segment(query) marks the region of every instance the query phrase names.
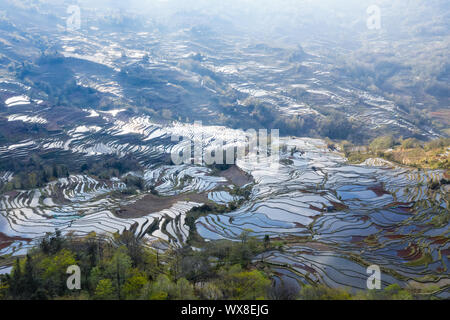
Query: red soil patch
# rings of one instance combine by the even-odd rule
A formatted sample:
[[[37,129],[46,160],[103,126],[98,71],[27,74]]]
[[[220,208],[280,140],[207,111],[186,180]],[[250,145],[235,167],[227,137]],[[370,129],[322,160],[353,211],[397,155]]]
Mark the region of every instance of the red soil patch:
[[[412,212],[412,208],[410,207],[397,207],[396,209],[400,211],[401,212],[406,213],[410,213]]]
[[[367,216],[361,216],[360,219],[364,222],[368,221],[369,219],[369,217]]]
[[[252,176],[248,174],[235,165],[234,165],[229,168],[225,170],[218,173],[218,176],[226,178],[226,179],[239,187],[241,187],[245,185],[254,181]]]
[[[397,252],[397,256],[398,256],[405,259],[406,260],[412,261],[420,259],[422,257],[422,253],[419,249],[419,248],[416,244],[412,244],[405,249],[399,250]]]
[[[414,204],[412,203],[398,202],[394,202],[389,204],[384,208],[389,208],[401,206],[406,207],[410,207]]]
[[[183,194],[172,196],[167,196],[167,197],[150,194],[146,195],[142,199],[138,200],[134,203],[120,207],[120,209],[116,210],[115,215],[120,218],[136,218],[145,216],[151,213],[159,212],[165,209],[168,209],[173,206],[176,202],[181,201],[188,201],[200,203],[205,203],[210,202],[206,195],[202,193],[197,194],[195,193],[191,194]]]
[[[331,247],[325,244],[318,242],[305,242],[307,243],[302,243],[302,247],[303,246],[317,250],[324,251],[329,251],[333,250]]]
[[[25,241],[29,242],[33,239],[18,237],[10,237],[0,232],[0,249],[3,249],[9,246],[15,241]]]
[[[341,203],[337,203],[337,202],[330,201],[330,203],[334,206],[336,210],[341,211],[341,210],[345,210],[349,209],[349,207]]]
[[[16,197],[19,193],[18,191],[12,190],[14,191],[9,191],[4,193],[4,195],[6,195],[10,197],[11,198],[12,198]]]
[[[440,120],[448,125],[450,125],[450,110],[446,109],[441,109],[433,112],[431,112],[428,114],[432,117]]]
[[[432,240],[432,244],[442,244],[440,245],[447,243],[450,239],[442,237],[443,236],[437,236],[435,237],[431,237],[428,239]]]
[[[294,225],[298,228],[306,228],[306,226],[300,223],[296,222],[294,222]]]
[[[413,203],[394,202],[390,204],[385,206],[384,208],[387,209],[396,209],[404,213],[410,213],[413,209]]]
[[[403,239],[409,237],[406,235],[397,235],[394,234],[390,235],[386,235],[387,238],[392,239]]]
[[[358,243],[362,242],[367,238],[364,236],[352,236],[351,241],[349,242],[354,243]]]
[[[306,265],[304,265],[294,264],[294,266],[304,270],[310,273],[316,273],[316,270],[311,267],[310,267]]]
[[[379,185],[368,188],[372,191],[378,196],[376,197],[380,197],[386,194],[390,194],[389,191],[388,193],[380,183]]]
[[[319,208],[312,205],[310,205],[309,208],[316,211],[321,212],[322,212],[322,209]]]

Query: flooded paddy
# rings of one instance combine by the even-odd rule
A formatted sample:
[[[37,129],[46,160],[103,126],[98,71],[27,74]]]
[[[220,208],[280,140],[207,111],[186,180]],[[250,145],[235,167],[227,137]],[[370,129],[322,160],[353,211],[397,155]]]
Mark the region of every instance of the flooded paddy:
[[[91,157],[104,154],[133,155],[145,168],[144,172],[136,173],[158,192],[160,196],[152,196],[144,193],[123,197],[116,194],[126,187],[121,181],[99,181],[88,176],[73,176],[53,182],[40,189],[18,191],[0,196],[0,232],[13,239],[0,249],[0,255],[20,254],[46,233],[56,229],[81,235],[94,231],[99,234],[108,235],[125,230],[132,230],[149,244],[155,241],[164,242],[167,247],[183,245],[189,234],[189,228],[184,222],[186,211],[209,201],[225,204],[238,199],[229,192],[234,188],[251,185],[250,197],[240,207],[229,213],[207,215],[196,220],[196,228],[199,235],[209,241],[220,239],[238,240],[244,230],[261,239],[267,235],[274,241],[282,241],[282,250],[267,252],[255,260],[263,260],[281,278],[287,278],[300,283],[324,283],[331,286],[343,286],[355,289],[365,289],[367,277],[366,268],[374,263],[381,267],[383,286],[392,283],[434,285],[436,293],[441,296],[448,294],[450,240],[449,235],[448,184],[432,190],[427,187],[428,183],[440,180],[445,173],[438,171],[419,171],[407,168],[401,168],[378,161],[367,162],[360,165],[349,165],[344,157],[336,151],[331,151],[323,140],[304,138],[281,138],[280,144],[288,147],[281,153],[278,166],[272,166],[244,155],[237,160],[235,167],[217,173],[205,166],[191,164],[169,165],[161,161],[173,150],[181,150],[187,141],[171,141],[171,135],[186,136],[191,139],[201,138],[205,148],[209,148],[219,137],[229,137],[229,145],[239,145],[245,136],[243,131],[220,127],[205,127],[175,123],[165,126],[154,123],[149,117],[128,117],[123,112],[97,113],[99,117],[92,117],[94,112],[88,110],[85,114],[86,124],[48,138],[23,141],[0,147],[0,157],[25,156],[35,148],[76,154],[80,157]],[[5,172],[1,174],[6,181],[11,175]],[[34,240],[28,242],[15,237]]]

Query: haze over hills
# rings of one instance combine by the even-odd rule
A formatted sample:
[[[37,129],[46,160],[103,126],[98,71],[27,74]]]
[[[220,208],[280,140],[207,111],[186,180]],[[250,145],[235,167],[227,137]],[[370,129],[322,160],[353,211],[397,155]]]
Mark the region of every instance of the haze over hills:
[[[366,289],[366,267],[374,263],[383,267],[383,287],[396,284],[448,299],[449,278],[448,141],[450,133],[449,83],[450,5],[447,1],[330,1],[253,1],[112,1],[27,1],[3,0],[0,6],[0,227],[0,270],[10,270],[13,259],[36,246],[45,234],[57,230],[83,237],[94,232],[102,239],[129,230],[147,246],[163,251],[173,248],[196,249],[216,240],[239,240],[242,234],[282,243],[252,257],[268,270],[275,286],[288,282],[300,285],[321,283],[333,288]],[[268,164],[276,155],[256,160],[248,152],[236,157],[234,165],[174,164],[171,155],[191,143],[172,139],[176,136],[202,141],[202,149],[210,152],[222,138],[231,149],[246,143],[252,129],[280,129],[280,150],[276,168]],[[380,26],[369,25],[379,10]]]
[[[381,3],[382,29],[369,30],[366,25],[368,3],[350,1],[340,4],[325,2],[315,5],[308,2],[282,2],[274,8],[267,3],[248,1],[242,11],[238,1],[217,5],[210,2],[181,3],[175,2],[149,2],[148,7],[103,2],[105,11],[82,1],[81,29],[71,33],[66,31],[67,4],[20,4],[20,9],[13,7],[14,3],[7,1],[2,5],[14,15],[4,15],[3,24],[18,33],[29,37],[28,43],[19,41],[3,52],[3,63],[26,80],[38,94],[48,95],[28,73],[51,66],[51,62],[39,59],[43,54],[64,56],[59,61],[64,67],[51,69],[50,86],[68,86],[70,81],[96,91],[106,99],[118,100],[143,112],[165,113],[167,118],[186,120],[187,114],[199,113],[192,118],[239,128],[271,125],[289,134],[347,139],[361,143],[386,131],[403,136],[424,139],[445,135],[448,101],[448,28],[444,1],[426,5],[412,1],[408,5]],[[21,66],[20,58],[27,59],[26,67]],[[330,126],[328,121],[336,119],[337,126]],[[90,103],[89,96],[78,105]],[[65,78],[61,83],[58,73],[64,73]],[[57,93],[57,99],[66,98]],[[246,116],[245,124],[239,120]],[[142,9],[138,16],[136,8]]]

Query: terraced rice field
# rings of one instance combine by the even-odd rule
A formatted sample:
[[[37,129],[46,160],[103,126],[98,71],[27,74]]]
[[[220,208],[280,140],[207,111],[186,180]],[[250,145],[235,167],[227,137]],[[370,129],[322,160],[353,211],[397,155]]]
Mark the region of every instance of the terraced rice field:
[[[86,235],[92,232],[99,234],[111,234],[128,230],[133,230],[137,236],[145,237],[150,242],[157,239],[162,239],[177,245],[184,242],[188,234],[188,230],[184,225],[184,213],[199,204],[194,202],[179,201],[167,209],[139,218],[120,219],[114,215],[114,210],[124,205],[135,201],[140,197],[127,199],[114,198],[110,192],[123,189],[125,185],[121,182],[100,182],[86,176],[71,176],[49,184],[44,188],[28,191],[22,191],[4,195],[0,199],[0,208],[2,214],[0,218],[0,232],[9,236],[18,236],[28,239],[37,240],[48,232],[53,232],[58,229],[65,233],[71,233],[75,235]],[[0,254],[23,253],[22,249],[34,244],[34,241],[25,245],[24,241],[17,241],[12,245],[1,249]],[[162,224],[166,220],[170,220],[165,229],[151,233],[147,232],[151,226]]]
[[[206,239],[237,239],[244,230],[252,230],[251,234],[261,238],[268,234],[273,240],[285,240],[284,250],[265,253],[259,259],[272,266],[280,278],[312,283],[319,281],[334,287],[339,286],[366,289],[366,267],[372,264],[378,264],[383,270],[382,280],[384,285],[397,282],[402,284],[418,282],[427,287],[439,282],[442,286],[438,292],[448,298],[449,272],[449,206],[448,187],[430,191],[427,187],[428,182],[441,180],[443,173],[436,171],[424,172],[403,168],[359,166],[348,165],[342,157],[328,150],[324,142],[310,139],[290,139],[285,143],[302,151],[291,157],[289,153],[282,155],[293,162],[289,165],[281,164],[279,170],[272,170],[244,161],[237,163],[257,180],[250,202],[236,211],[220,215],[209,215],[198,220],[197,227],[199,234]]]
[[[255,260],[262,260],[272,268],[276,278],[307,283],[322,282],[334,287],[366,288],[366,267],[377,263],[382,269],[382,283],[386,285],[395,282],[420,286],[438,286],[434,290],[438,296],[449,297],[449,207],[448,185],[432,191],[427,187],[428,183],[442,179],[443,171],[419,171],[407,168],[401,168],[373,159],[360,165],[349,165],[340,153],[328,149],[324,141],[311,138],[281,138],[280,144],[287,146],[286,152],[280,154],[281,162],[274,166],[271,158],[252,158],[251,154],[241,154],[236,165],[253,179],[250,199],[235,211],[224,214],[211,214],[196,221],[198,235],[209,241],[220,239],[237,240],[244,230],[251,230],[251,235],[261,238],[267,235],[274,241],[284,241],[283,250],[266,252]],[[131,229],[150,245],[157,243],[163,247],[182,246],[189,234],[189,229],[184,222],[186,212],[202,203],[193,201],[177,201],[169,208],[157,211],[149,209],[149,213],[135,218],[119,218],[115,211],[146,196],[142,194],[124,197],[116,194],[126,186],[119,180],[99,181],[87,176],[78,175],[52,182],[41,189],[11,192],[0,196],[0,233],[9,237],[8,245],[0,246],[0,255],[22,254],[47,232],[52,232],[57,228],[65,233],[84,235],[93,231],[105,236]],[[224,204],[236,199],[225,190],[235,187],[229,178],[212,174],[212,170],[199,164],[166,165],[160,161],[172,151],[179,152],[189,140],[173,141],[172,136],[182,136],[203,142],[202,148],[210,151],[216,141],[226,140],[228,146],[239,146],[245,142],[246,132],[220,127],[208,127],[175,123],[164,126],[154,123],[147,117],[128,118],[120,112],[106,114],[87,110],[85,118],[99,118],[101,125],[86,125],[78,126],[49,138],[22,141],[0,147],[0,157],[26,157],[32,149],[38,148],[90,157],[112,153],[122,156],[130,154],[137,158],[146,169],[141,173],[129,173],[141,176],[164,197],[202,192],[211,201]],[[11,178],[11,173],[3,172],[0,177],[4,181]]]

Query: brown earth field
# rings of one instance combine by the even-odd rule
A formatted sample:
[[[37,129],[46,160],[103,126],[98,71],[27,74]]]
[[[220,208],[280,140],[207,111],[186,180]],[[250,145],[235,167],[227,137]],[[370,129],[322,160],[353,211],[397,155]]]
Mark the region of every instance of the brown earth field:
[[[450,125],[450,110],[446,109],[442,109],[432,112],[428,113],[431,117],[436,119],[447,125]]]
[[[246,173],[238,167],[234,165],[229,168],[218,173],[218,176],[223,177],[224,177],[229,181],[239,187],[241,187],[249,183],[253,182],[253,177],[250,175]]]
[[[13,243],[15,241],[25,241],[30,242],[31,240],[31,239],[19,237],[10,237],[0,232],[0,249],[6,248],[7,247]]]
[[[173,206],[176,202],[181,201],[188,201],[202,203],[206,203],[210,202],[210,201],[205,193],[191,193],[189,194],[184,194],[172,196],[161,196],[150,194],[146,195],[141,199],[132,204],[120,207],[121,208],[115,211],[115,215],[120,218],[136,218],[140,217],[145,216],[151,213],[159,212],[165,209],[168,209]]]

